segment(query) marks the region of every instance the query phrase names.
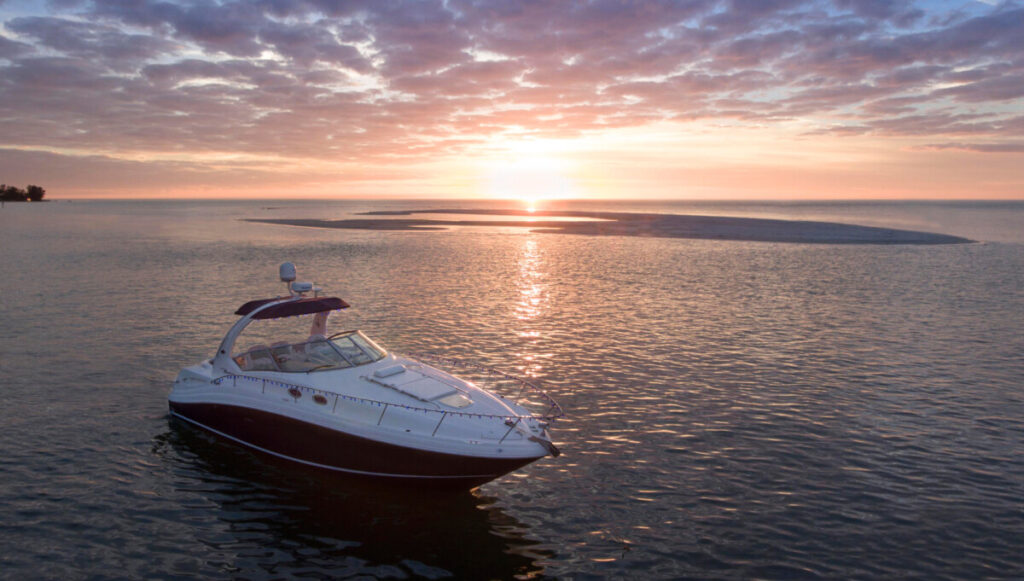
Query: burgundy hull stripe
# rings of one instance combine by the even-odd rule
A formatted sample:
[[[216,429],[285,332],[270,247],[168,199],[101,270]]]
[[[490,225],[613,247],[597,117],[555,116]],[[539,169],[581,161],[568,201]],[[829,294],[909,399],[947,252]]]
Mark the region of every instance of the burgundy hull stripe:
[[[537,458],[517,458],[501,459],[470,457],[417,450],[376,441],[333,430],[280,415],[243,407],[218,404],[189,404],[170,402],[170,408],[175,415],[255,448],[304,463],[337,470],[385,476],[424,478],[462,478],[480,483],[499,477],[531,462]]]

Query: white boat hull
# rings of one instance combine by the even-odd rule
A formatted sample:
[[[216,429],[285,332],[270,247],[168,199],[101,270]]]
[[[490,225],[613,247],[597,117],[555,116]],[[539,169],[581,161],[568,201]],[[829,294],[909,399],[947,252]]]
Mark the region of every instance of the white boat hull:
[[[182,371],[168,400],[172,416],[226,439],[265,454],[318,469],[383,478],[431,480],[470,488],[497,478],[553,452],[547,439],[537,437],[524,425],[511,425],[507,418],[467,413],[427,413],[421,408],[400,403],[371,402],[320,389],[302,387],[280,381],[280,377],[229,376],[217,381],[210,378],[212,367],[205,363]]]

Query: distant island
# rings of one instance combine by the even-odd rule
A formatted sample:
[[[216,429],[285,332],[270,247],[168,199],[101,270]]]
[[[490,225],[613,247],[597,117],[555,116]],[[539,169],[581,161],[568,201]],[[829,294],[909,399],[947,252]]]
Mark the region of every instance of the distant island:
[[[45,189],[36,185],[28,185],[24,190],[15,186],[9,186],[5,184],[0,184],[0,201],[5,202],[42,202],[45,195]]]

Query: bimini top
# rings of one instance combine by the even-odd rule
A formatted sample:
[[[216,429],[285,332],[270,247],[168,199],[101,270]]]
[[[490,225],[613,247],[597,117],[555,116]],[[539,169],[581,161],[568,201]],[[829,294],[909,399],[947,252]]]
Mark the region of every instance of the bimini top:
[[[338,297],[309,297],[284,302],[271,306],[256,313],[253,319],[262,320],[311,314],[340,309],[348,308],[350,305]],[[234,314],[244,316],[269,303],[282,300],[280,297],[271,299],[261,299],[250,301],[242,305]]]

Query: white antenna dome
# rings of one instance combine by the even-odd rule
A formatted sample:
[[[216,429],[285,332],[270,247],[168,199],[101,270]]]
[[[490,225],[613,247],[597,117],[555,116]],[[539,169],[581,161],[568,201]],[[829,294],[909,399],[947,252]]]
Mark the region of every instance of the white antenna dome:
[[[296,280],[296,268],[294,264],[290,262],[285,262],[280,265],[279,272],[281,281],[288,283]]]

